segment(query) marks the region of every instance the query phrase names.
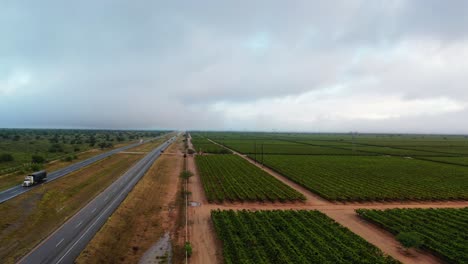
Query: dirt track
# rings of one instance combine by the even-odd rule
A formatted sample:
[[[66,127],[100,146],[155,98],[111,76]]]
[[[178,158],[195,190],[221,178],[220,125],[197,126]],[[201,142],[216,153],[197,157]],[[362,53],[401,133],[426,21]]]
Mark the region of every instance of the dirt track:
[[[189,189],[192,193],[192,200],[201,203],[200,207],[192,207],[189,212],[190,218],[190,235],[193,247],[193,255],[190,262],[197,264],[222,263],[222,251],[220,242],[216,238],[210,218],[210,211],[216,209],[229,210],[227,209],[240,210],[244,209],[253,210],[285,210],[290,209],[319,210],[376,246],[387,254],[404,263],[441,263],[440,259],[428,252],[420,250],[414,250],[404,251],[392,234],[360,218],[354,210],[359,208],[378,209],[403,208],[460,208],[468,206],[468,201],[428,202],[396,202],[380,203],[376,202],[364,203],[334,203],[326,200],[312,193],[303,187],[273,171],[258,164],[243,155],[233,151],[233,152],[266,171],[276,178],[305,195],[307,199],[305,202],[285,203],[234,203],[212,204],[207,203],[198,173],[197,173],[193,156],[188,156],[188,169],[196,174],[190,180]]]

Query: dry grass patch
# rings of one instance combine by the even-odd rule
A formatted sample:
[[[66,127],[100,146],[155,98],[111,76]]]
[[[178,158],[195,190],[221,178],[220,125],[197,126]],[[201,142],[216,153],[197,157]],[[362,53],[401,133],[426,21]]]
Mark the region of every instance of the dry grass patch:
[[[162,155],[153,165],[145,176],[139,182],[116,211],[96,235],[77,259],[75,263],[137,263],[143,254],[168,231],[173,230],[177,217],[176,203],[179,180],[179,174],[182,170],[183,162],[183,155]],[[181,141],[177,144],[173,144],[166,152],[177,152]]]
[[[3,263],[13,263],[23,256],[58,227],[110,184],[122,174],[138,160],[143,156],[140,155],[114,155],[62,178],[41,186],[4,203],[0,204],[0,258]]]
[[[166,137],[158,139],[135,147],[128,150],[126,151],[131,152],[149,152],[151,151],[163,143],[166,139]]]

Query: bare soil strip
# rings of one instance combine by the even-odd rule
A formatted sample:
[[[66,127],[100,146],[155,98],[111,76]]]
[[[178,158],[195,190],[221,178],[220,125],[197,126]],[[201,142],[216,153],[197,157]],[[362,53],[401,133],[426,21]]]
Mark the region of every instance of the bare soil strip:
[[[188,164],[187,169],[195,174],[189,180],[189,190],[191,193],[191,201],[200,203],[200,206],[193,206],[189,208],[189,237],[192,245],[193,251],[192,255],[189,262],[195,264],[199,263],[202,264],[222,263],[222,259],[221,242],[216,238],[213,224],[212,224],[210,216],[211,206],[209,205],[205,196],[200,178],[195,166],[195,162],[193,156],[187,156]]]

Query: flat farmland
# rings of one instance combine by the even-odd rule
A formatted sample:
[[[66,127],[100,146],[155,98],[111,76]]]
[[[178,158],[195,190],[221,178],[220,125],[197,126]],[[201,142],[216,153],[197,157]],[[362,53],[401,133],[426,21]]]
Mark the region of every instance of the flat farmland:
[[[211,153],[216,154],[230,154],[231,152],[223,147],[215,144],[207,139],[197,135],[198,134],[194,134],[193,136],[192,134],[192,140],[191,140],[194,147],[197,152]]]
[[[442,162],[459,165],[468,166],[468,156],[466,157],[423,157],[423,159],[435,161]]]
[[[353,147],[348,145],[347,149],[351,149],[354,148],[357,152],[372,153],[376,155],[380,154],[381,155],[404,156],[440,156],[443,154],[449,156],[454,156],[455,154],[435,152],[426,151],[424,150],[410,149],[406,149],[398,147],[373,146],[357,145]]]
[[[282,211],[278,210],[272,211],[234,211],[230,210],[224,211],[215,210],[210,213],[217,234],[223,245],[224,263],[319,263],[397,263],[399,262],[385,255],[377,248],[322,213],[315,211],[296,211],[290,210]]]
[[[355,151],[352,149],[346,149],[351,144],[337,145],[322,145],[324,146],[306,144],[277,140],[219,140],[216,142],[228,147],[229,148],[241,153],[254,157],[255,152],[257,155],[257,160],[262,154],[274,154],[287,155],[291,154],[304,155],[377,155]]]
[[[382,156],[372,157],[348,156],[314,156],[292,155],[265,155],[264,160],[266,165],[321,196],[329,200],[340,201],[373,201],[386,200],[390,201],[401,200],[468,200],[468,183],[467,179],[468,169],[463,167],[420,160],[397,157],[386,157]]]
[[[242,158],[236,155],[197,155],[195,159],[201,178],[205,193],[209,202],[238,201],[286,201],[303,200],[306,198],[301,194]]]
[[[422,247],[434,252],[441,256],[449,263],[468,263],[468,236],[465,234],[468,229],[468,208],[458,209],[447,208],[445,209],[399,209],[377,210],[367,210],[361,209],[357,211],[360,216],[384,228],[397,235],[402,232],[417,232],[422,238],[423,243]]]

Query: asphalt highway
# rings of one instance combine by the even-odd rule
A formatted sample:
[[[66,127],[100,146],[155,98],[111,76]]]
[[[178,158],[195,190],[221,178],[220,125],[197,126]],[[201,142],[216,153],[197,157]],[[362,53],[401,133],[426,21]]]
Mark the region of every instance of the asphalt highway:
[[[78,170],[110,156],[116,153],[127,150],[145,143],[156,139],[162,137],[160,136],[155,138],[141,142],[134,143],[126,146],[109,151],[79,162],[72,164],[71,165],[56,171],[52,172],[47,175],[47,180],[43,184],[54,180],[64,176],[70,173]],[[0,204],[30,190],[38,187],[42,184],[37,184],[29,187],[24,187],[21,185],[16,186],[0,192]]]
[[[101,193],[97,196],[41,243],[27,255],[18,263],[73,263],[76,258],[111,215],[117,208],[136,184],[161,154],[175,139],[175,136],[153,150],[132,167]]]

